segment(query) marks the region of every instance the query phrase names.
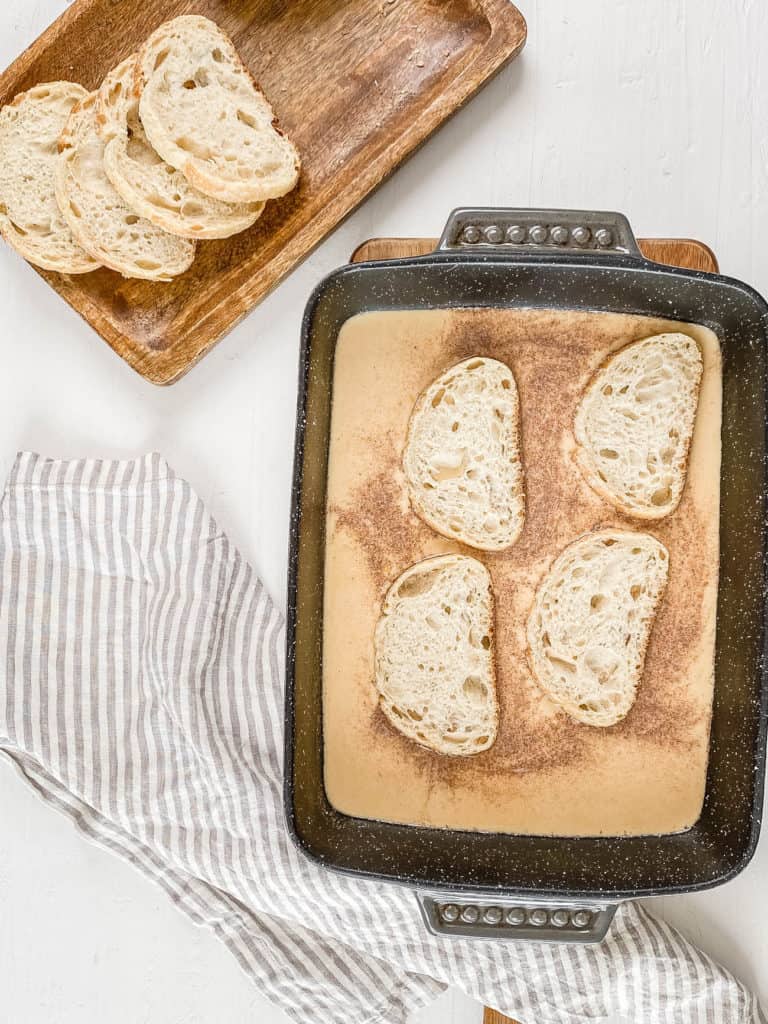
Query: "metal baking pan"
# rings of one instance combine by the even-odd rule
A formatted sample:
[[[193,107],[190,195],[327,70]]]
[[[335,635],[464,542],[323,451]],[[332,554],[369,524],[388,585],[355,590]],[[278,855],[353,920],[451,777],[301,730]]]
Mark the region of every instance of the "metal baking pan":
[[[327,276],[309,299],[303,323],[289,570],[285,757],[285,809],[289,831],[304,854],[327,867],[363,877],[406,884],[418,889],[426,925],[436,932],[475,936],[594,941],[604,936],[617,902],[628,898],[695,891],[721,884],[739,874],[754,853],[760,829],[768,713],[765,592],[767,563],[766,407],[768,391],[768,305],[751,287],[727,277],[653,264],[642,257],[627,219],[620,214],[554,210],[462,209],[452,212],[436,252],[424,257],[348,265]],[[339,329],[348,318],[365,311],[480,306],[597,310],[655,316],[706,325],[718,335],[723,353],[723,412],[720,525],[720,583],[718,595],[714,701],[705,800],[700,820],[685,833],[656,836],[588,838],[558,838],[433,829],[358,819],[340,814],[328,803],[323,784],[322,675],[323,590],[326,484],[334,354]]]

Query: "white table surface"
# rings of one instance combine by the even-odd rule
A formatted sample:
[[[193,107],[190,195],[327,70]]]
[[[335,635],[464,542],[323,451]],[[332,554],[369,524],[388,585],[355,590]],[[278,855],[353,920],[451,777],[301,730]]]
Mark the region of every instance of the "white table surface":
[[[523,55],[445,127],[186,378],[170,390],[143,383],[18,257],[0,247],[0,472],[21,447],[56,456],[124,456],[157,449],[189,480],[283,604],[299,326],[306,296],[323,275],[345,261],[358,242],[373,235],[437,235],[450,208],[462,204],[564,206],[623,210],[641,235],[697,236],[715,248],[723,270],[768,293],[768,27],[768,5],[759,0],[520,0],[529,24],[529,43]],[[83,841],[65,820],[46,807],[3,765],[0,770],[0,1014],[8,1024],[238,1024],[284,1024],[287,1018],[260,999],[216,938],[196,928],[128,866]],[[655,909],[768,997],[768,841],[765,837],[752,864],[737,880],[715,891],[657,901]],[[0,7],[0,66],[9,63],[66,5],[60,0],[5,0]],[[420,1024],[477,1024],[481,1009],[458,992],[448,992],[438,1005],[416,1016]]]

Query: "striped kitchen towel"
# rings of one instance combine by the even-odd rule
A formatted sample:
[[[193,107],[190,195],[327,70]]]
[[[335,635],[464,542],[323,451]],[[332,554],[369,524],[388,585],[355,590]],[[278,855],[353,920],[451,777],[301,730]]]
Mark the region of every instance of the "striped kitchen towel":
[[[656,1024],[765,1024],[755,1000],[731,975],[639,905],[622,905],[608,938],[597,947],[472,941],[427,935],[411,891],[335,875],[304,860],[287,837],[281,809],[282,622],[254,572],[208,515],[196,494],[156,453],[130,461],[54,461],[24,452],[14,464],[0,507],[0,665],[0,748],[42,798],[66,814],[84,835],[133,863],[197,923],[211,928],[225,942],[259,990],[301,1024],[397,1024],[452,983],[484,1003],[531,1024],[629,1021]]]

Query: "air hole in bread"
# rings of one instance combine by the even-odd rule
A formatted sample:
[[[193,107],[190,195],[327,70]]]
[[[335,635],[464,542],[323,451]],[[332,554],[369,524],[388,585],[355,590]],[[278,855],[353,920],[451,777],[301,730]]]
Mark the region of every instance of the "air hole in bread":
[[[256,119],[246,112],[239,108],[236,113],[237,120],[249,127],[253,129],[257,129],[257,123]]]
[[[189,218],[196,217],[200,217],[204,215],[204,210],[200,203],[193,200],[191,200],[182,204],[181,209],[181,215]]]
[[[472,371],[480,368],[484,366],[483,360],[475,360],[465,366],[466,371]]]
[[[214,61],[220,63],[224,62],[224,56],[222,52],[219,48],[214,48],[211,52],[211,56]]]
[[[552,667],[559,670],[566,675],[573,675],[578,671],[575,665],[569,662],[547,653],[547,657]]]
[[[487,688],[484,682],[478,676],[468,676],[464,681],[462,689],[465,695],[472,703],[483,704],[487,698]]]
[[[668,484],[653,492],[651,499],[652,504],[658,507],[668,504],[671,499],[671,488]]]
[[[613,460],[618,459],[618,454],[615,450],[611,449],[601,449],[599,453],[601,457],[609,460]]]
[[[431,403],[432,407],[437,408],[441,403],[445,394],[445,388],[440,388],[433,397]]]
[[[607,385],[603,387],[602,392],[604,395],[609,396],[613,394],[613,388],[611,385]]]
[[[599,611],[605,604],[607,599],[606,599],[605,595],[600,594],[596,594],[591,598],[590,602],[590,606],[591,610],[595,611]]]
[[[411,598],[429,592],[432,588],[436,578],[436,573],[420,573],[407,577],[401,584],[397,592],[400,597]]]
[[[636,584],[630,587],[630,594],[633,600],[637,601],[643,592],[642,586]]]
[[[140,219],[137,215],[133,214],[127,214],[124,219],[127,225],[132,225],[138,223],[139,219]]]
[[[79,207],[70,199],[69,202],[69,208],[73,215],[79,219],[82,218],[82,213]]]
[[[192,79],[187,79],[183,84],[183,88],[187,90],[193,90],[197,88],[197,83]]]
[[[481,643],[482,647],[487,650],[490,649],[491,643],[490,637],[487,634],[482,637]]]
[[[452,425],[451,429],[453,433],[454,432],[458,431],[459,427],[459,422],[455,421]]]
[[[175,138],[175,145],[179,148],[202,160],[213,160],[214,156],[213,151],[210,146],[200,143],[186,135]]]
[[[203,68],[199,68],[194,75],[194,81],[196,85],[203,88],[209,86],[209,77],[207,71]]]
[[[9,221],[10,224],[14,231],[22,237],[27,235],[27,232],[19,225],[13,221]]]
[[[157,56],[154,64],[153,69],[156,70],[162,65],[169,55],[170,50],[171,49],[167,48],[160,51]]]
[[[605,539],[604,542],[604,546],[607,547],[611,547],[615,545],[616,543],[615,539],[609,537],[609,538]]]
[[[509,379],[506,379],[502,380],[502,388],[506,390],[510,389],[512,385],[510,380]]]
[[[423,714],[419,713],[415,709],[409,708],[407,711],[408,717],[415,721],[423,721]]]
[[[161,264],[158,262],[144,258],[136,260],[136,264],[139,268],[151,271],[161,270]]]

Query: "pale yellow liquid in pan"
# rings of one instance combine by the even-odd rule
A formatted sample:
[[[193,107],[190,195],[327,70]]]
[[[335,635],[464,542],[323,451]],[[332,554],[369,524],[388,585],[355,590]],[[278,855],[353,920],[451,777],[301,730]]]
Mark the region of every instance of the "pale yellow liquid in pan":
[[[717,337],[702,327],[627,315],[521,310],[437,310],[366,313],[347,322],[339,336],[334,376],[329,475],[325,594],[323,707],[326,791],[332,806],[349,815],[434,827],[572,836],[670,833],[690,827],[700,815],[704,793],[712,697],[717,582],[721,403],[721,361]],[[479,557],[491,571],[496,599],[496,664],[501,716],[498,740],[489,751],[466,758],[434,754],[400,735],[379,712],[373,673],[373,634],[385,590],[407,566],[427,556],[458,549]],[[649,531],[670,550],[670,580],[654,626],[636,703],[623,723],[604,730],[576,723],[546,698],[534,682],[525,658],[525,625],[538,580],[563,547],[586,530],[612,526]],[[499,554],[478,553],[436,534],[411,512],[399,464],[409,416],[418,394],[447,367],[476,354],[499,358],[513,369],[520,393],[527,504],[526,524],[518,544]],[[579,396],[598,365],[615,349],[651,334],[682,330],[697,340],[703,354],[704,372],[684,498],[675,514],[654,524],[627,520],[589,489],[573,461],[572,420]]]

